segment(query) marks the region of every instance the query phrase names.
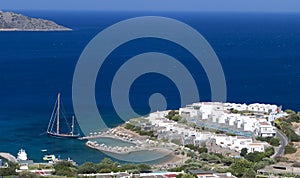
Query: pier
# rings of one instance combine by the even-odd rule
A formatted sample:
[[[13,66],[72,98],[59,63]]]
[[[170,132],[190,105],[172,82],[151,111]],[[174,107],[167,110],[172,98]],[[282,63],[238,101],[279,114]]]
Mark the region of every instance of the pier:
[[[17,159],[12,155],[10,153],[0,152],[0,157],[1,157],[8,160],[9,161],[16,163],[17,161]]]

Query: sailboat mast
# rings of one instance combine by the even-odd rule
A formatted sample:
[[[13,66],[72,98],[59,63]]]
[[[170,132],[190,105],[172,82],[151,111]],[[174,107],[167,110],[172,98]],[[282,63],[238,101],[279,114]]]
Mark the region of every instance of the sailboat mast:
[[[59,134],[60,127],[59,129],[60,125],[60,93],[58,93],[58,100],[57,115],[57,132],[56,130],[57,134]]]
[[[72,117],[72,130],[71,134],[74,135],[74,114]]]

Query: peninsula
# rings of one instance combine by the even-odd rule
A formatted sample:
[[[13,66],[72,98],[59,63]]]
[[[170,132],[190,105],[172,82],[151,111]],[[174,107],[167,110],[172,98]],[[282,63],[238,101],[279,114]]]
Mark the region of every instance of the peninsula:
[[[20,14],[19,14],[12,12],[4,12],[0,10],[0,31],[68,31],[72,29],[59,25],[52,21],[39,18],[33,18]]]

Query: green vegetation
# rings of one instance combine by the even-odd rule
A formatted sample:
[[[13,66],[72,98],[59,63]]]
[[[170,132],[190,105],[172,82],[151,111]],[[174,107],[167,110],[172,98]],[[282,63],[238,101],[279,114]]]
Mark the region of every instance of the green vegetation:
[[[164,116],[167,118],[174,121],[178,122],[181,118],[180,114],[179,116],[179,111],[175,110],[171,110],[168,114],[169,115]]]
[[[239,136],[236,134],[227,132],[226,135],[229,136]]]
[[[289,115],[286,120],[290,123],[292,122],[296,122],[299,123],[300,121],[300,112],[297,112],[297,113],[294,111],[290,109],[285,110],[285,111],[288,115],[289,113]]]
[[[255,114],[251,111],[243,110],[244,111],[239,111],[235,109],[232,108],[228,110],[230,111],[230,112],[234,114],[248,115],[253,115]]]
[[[139,165],[133,164],[120,164],[117,162],[113,162],[111,159],[107,158],[106,158],[101,161],[101,162],[97,164],[89,162],[85,163],[78,167],[78,173],[81,174],[98,173],[117,172],[123,172],[127,170],[128,172],[133,173],[138,173],[151,170],[151,166],[146,164],[137,164]]]
[[[240,151],[240,156],[245,157],[247,155],[248,151],[248,149],[246,148],[242,148],[241,153]]]
[[[55,177],[77,177],[79,173],[80,174],[101,173],[119,172],[123,172],[127,171],[130,173],[139,173],[151,170],[151,166],[147,164],[119,164],[118,162],[114,162],[110,159],[108,158],[104,158],[100,163],[96,164],[91,162],[87,162],[79,166],[74,166],[71,162],[65,161],[60,161],[54,164],[53,167],[56,171],[54,173]],[[19,168],[18,164],[12,163],[13,162],[8,162],[8,168],[0,168],[0,176],[6,176],[4,177],[11,176],[15,177],[17,176],[21,178],[35,178],[40,177],[36,174],[28,171],[26,171],[20,173],[16,173],[15,170]]]
[[[236,159],[232,165],[230,166],[229,171],[234,175],[238,177],[244,177],[242,176],[248,172],[248,171],[252,171],[253,169],[253,163],[245,159]]]
[[[245,154],[245,158],[234,158],[230,157],[217,153],[208,153],[204,152],[192,158],[185,162],[185,164],[179,167],[169,169],[169,171],[186,171],[200,168],[203,170],[213,170],[220,173],[229,172],[238,177],[245,177],[243,178],[251,177],[255,177],[255,171],[263,168],[268,165],[276,163],[274,159],[268,157],[274,154],[274,147],[268,147],[265,152],[261,152],[247,153],[247,149],[243,149],[243,154]],[[193,150],[197,148],[191,145],[185,145]]]
[[[180,174],[175,177],[177,178],[197,178],[197,176],[192,174]]]
[[[153,131],[144,130],[143,131],[141,127],[132,125],[133,124],[127,123],[124,128],[128,130],[134,131],[135,132],[139,134],[140,135],[149,136],[151,138],[156,138],[156,136],[155,136]]]
[[[292,146],[294,145],[289,144],[285,146],[284,154],[292,154],[296,152],[298,150]]]
[[[176,171],[178,172],[183,171],[187,172],[189,170],[198,169],[200,168],[204,170],[209,170],[213,167],[215,171],[222,172],[227,172],[227,171],[226,167],[231,165],[234,160],[234,158],[228,157],[226,157],[220,154],[216,153],[201,153],[201,154],[188,160],[181,166],[169,169],[169,171]],[[225,167],[225,168],[222,167],[226,166]]]
[[[276,162],[288,162],[288,158],[284,157],[277,157],[275,158]]]
[[[290,115],[291,114],[295,114],[295,111],[294,111],[290,109],[286,109],[285,112]]]
[[[19,175],[19,178],[36,178],[39,176],[37,174],[27,171],[23,171],[25,172],[21,172]]]
[[[73,177],[77,175],[77,167],[70,162],[66,161],[60,161],[55,164],[54,165],[55,172],[53,173],[56,175],[62,176]]]
[[[202,147],[196,146],[192,144],[189,144],[184,146],[190,149],[198,152],[199,153],[207,153],[208,151],[209,150],[205,147]]]
[[[270,145],[275,146],[279,146],[280,144],[280,139],[279,138],[271,137],[256,137],[256,140],[268,142]]]
[[[258,162],[263,160],[264,158],[272,156],[275,152],[273,147],[270,147],[266,148],[265,152],[259,152],[255,151],[255,152],[248,153],[245,155],[245,159],[247,159],[249,161],[254,162]]]
[[[19,168],[18,164],[14,163],[9,161],[8,163],[8,167],[6,168],[1,168],[0,171],[0,176],[6,176],[13,175],[17,175],[17,172],[16,174],[15,169],[18,169]]]
[[[294,130],[292,129],[292,125],[289,119],[280,118],[276,120],[275,121],[275,126],[279,129],[287,136],[289,140],[293,142],[297,142],[300,141],[300,136],[296,134]]]

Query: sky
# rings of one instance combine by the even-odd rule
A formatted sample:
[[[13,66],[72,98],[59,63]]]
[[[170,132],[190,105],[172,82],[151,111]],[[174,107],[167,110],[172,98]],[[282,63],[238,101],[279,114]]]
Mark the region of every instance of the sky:
[[[0,9],[3,10],[73,10],[87,10],[110,11],[225,11],[268,12],[300,12],[300,0],[0,0]]]

